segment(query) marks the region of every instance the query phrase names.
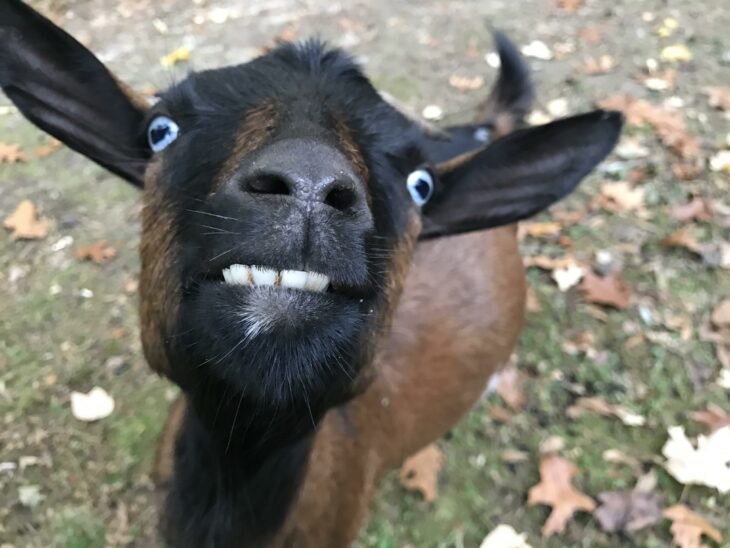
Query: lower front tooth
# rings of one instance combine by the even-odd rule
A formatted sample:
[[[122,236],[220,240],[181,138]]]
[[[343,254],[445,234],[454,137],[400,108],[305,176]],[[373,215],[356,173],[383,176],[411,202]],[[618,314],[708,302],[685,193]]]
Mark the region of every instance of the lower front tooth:
[[[275,285],[277,276],[277,272],[274,270],[262,267],[252,266],[251,270],[253,281],[255,285]]]
[[[314,272],[307,272],[307,279],[305,285],[305,289],[313,291],[321,292],[327,289],[330,282],[329,277],[323,274],[318,273]]]

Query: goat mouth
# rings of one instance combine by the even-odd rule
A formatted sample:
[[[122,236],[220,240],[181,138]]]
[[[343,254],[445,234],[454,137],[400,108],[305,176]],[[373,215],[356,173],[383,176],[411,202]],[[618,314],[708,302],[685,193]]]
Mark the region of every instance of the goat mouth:
[[[223,283],[234,286],[263,286],[320,293],[326,292],[330,287],[330,279],[327,275],[312,271],[290,270],[277,270],[263,266],[232,264],[222,270],[221,274]]]
[[[278,270],[272,267],[261,266],[257,265],[232,264],[219,271],[210,273],[203,277],[206,281],[222,284],[232,288],[267,289],[277,289],[283,291],[291,291],[315,294],[335,294],[361,301],[369,296],[368,289],[337,282],[325,274],[314,271],[293,270],[287,269]]]

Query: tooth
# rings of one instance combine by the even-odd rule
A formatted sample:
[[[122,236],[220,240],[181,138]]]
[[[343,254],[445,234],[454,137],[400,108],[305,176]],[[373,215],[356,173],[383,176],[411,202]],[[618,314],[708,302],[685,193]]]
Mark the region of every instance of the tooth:
[[[223,277],[226,283],[230,284],[234,283],[232,274],[230,268],[224,268],[222,272]]]
[[[283,270],[281,273],[281,286],[286,288],[299,289],[304,289],[309,275],[305,271],[291,270]]]
[[[314,272],[307,272],[307,279],[305,285],[304,284],[305,289],[313,291],[322,292],[326,290],[330,282],[329,277],[323,274],[318,273]]]
[[[252,266],[251,271],[254,285],[275,285],[277,276],[277,272],[275,270],[262,267]]]
[[[229,267],[231,280],[229,283],[240,285],[251,285],[251,269],[246,265],[234,264]],[[224,276],[225,279],[225,273]]]

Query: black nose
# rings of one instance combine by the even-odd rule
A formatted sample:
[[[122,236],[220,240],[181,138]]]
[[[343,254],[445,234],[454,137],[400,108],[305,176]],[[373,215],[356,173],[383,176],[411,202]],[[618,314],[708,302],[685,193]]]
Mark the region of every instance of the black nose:
[[[332,146],[318,141],[310,141],[303,139],[287,139],[272,144],[253,156],[237,177],[237,183],[242,191],[250,194],[287,195],[302,201],[321,203],[340,211],[365,210],[367,206],[364,184],[355,173],[349,161],[339,150]]]

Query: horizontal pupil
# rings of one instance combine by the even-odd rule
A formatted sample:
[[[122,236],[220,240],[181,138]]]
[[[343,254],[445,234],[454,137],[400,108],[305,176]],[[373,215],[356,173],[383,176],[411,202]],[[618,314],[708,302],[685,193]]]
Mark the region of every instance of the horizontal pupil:
[[[430,186],[424,179],[419,179],[416,185],[416,190],[421,197],[425,199],[428,195],[430,190]]]
[[[170,134],[170,127],[159,127],[151,129],[150,133],[150,137],[153,143],[157,143],[164,139],[164,138]]]

